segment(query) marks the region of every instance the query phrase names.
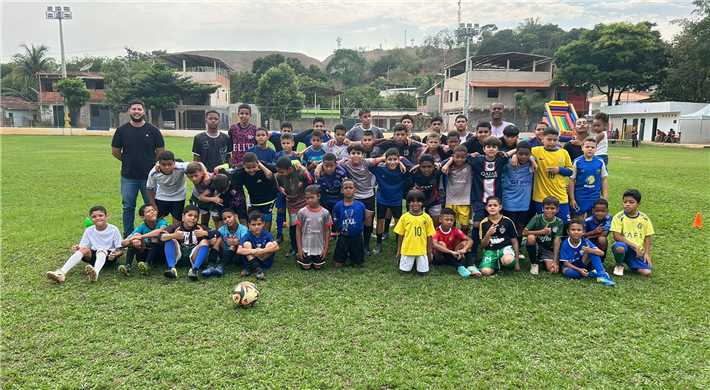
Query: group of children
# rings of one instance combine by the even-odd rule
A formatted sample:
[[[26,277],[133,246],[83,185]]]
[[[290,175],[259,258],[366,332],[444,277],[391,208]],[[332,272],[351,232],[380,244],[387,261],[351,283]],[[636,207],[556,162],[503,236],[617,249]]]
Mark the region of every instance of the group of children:
[[[568,152],[560,147],[557,130],[546,127],[530,142],[518,140],[518,128],[507,125],[501,138],[491,136],[491,123],[480,122],[473,133],[467,133],[467,118],[461,114],[455,121],[457,129],[445,135],[440,133],[441,118],[434,119],[438,126],[420,142],[411,132],[411,126],[395,125],[393,139],[376,139],[373,131],[362,129],[360,141],[348,141],[344,125],[335,126],[332,140],[324,130],[324,122],[317,118],[307,140],[300,138],[307,146],[301,153],[296,153],[297,140],[288,124],[277,133],[257,128],[254,145],[242,157],[241,165],[218,165],[210,172],[202,162],[180,163],[170,151],[162,152],[147,181],[151,201],[138,211],[143,223],[123,239],[116,227],[107,223],[107,210],[99,205],[89,211],[92,223],[62,268],[46,273],[51,280],[64,283],[66,273],[83,260],[89,263],[84,269],[90,280],[95,281],[106,261],[121,258],[125,248],[125,260],[117,267],[123,275],[132,275],[134,260],[138,271],[145,274],[151,265],[166,264],[165,277],[177,278],[180,265],[188,265],[187,278],[223,276],[226,263],[237,262],[242,276],[253,275],[261,281],[284,240],[281,228],[288,219],[290,249],[285,256],[294,258],[302,269],[322,269],[326,263],[331,238],[337,239],[333,258],[336,269],[348,265],[361,267],[367,255],[380,253],[393,218],[400,272],[428,273],[431,264],[451,264],[463,278],[492,275],[505,268],[520,270],[521,248],[525,247],[532,274],[539,274],[541,264],[545,270],[572,278],[592,277],[604,285],[615,285],[602,263],[609,245],[608,234],[613,233],[614,275],[622,275],[625,265],[647,277],[651,272],[651,238],[654,233],[650,219],[637,209],[642,195],[636,190],[627,190],[623,196],[624,209],[612,218],[608,212],[607,164],[595,155],[597,142],[594,137],[583,139],[583,155],[571,162]],[[185,206],[187,177],[193,185],[189,206]],[[277,212],[276,237],[271,234],[274,208]],[[376,216],[376,247],[369,246]],[[163,218],[172,215],[172,226]],[[249,207],[242,199],[247,194]]]

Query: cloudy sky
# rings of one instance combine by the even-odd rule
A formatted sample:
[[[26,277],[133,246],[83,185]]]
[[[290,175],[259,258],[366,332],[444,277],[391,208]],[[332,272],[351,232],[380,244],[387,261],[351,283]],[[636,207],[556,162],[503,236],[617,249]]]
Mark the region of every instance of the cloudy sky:
[[[342,37],[342,47],[371,49],[403,47],[406,29],[407,39],[419,44],[427,34],[455,26],[457,21],[457,0],[364,0],[336,1],[311,0],[153,1],[87,1],[43,2],[0,0],[2,17],[2,62],[7,61],[17,50],[21,43],[50,46],[50,55],[59,57],[58,21],[44,20],[46,5],[67,5],[72,7],[74,20],[64,22],[65,50],[69,58],[87,55],[108,56],[122,54],[124,46],[143,51],[159,49],[174,51],[206,49],[241,50],[277,50],[301,52],[322,60],[336,48],[336,37]],[[672,20],[687,17],[693,8],[690,0],[463,0],[462,5],[462,20],[480,24],[493,23],[500,28],[513,28],[527,17],[537,17],[544,23],[555,23],[566,29],[574,27],[590,27],[599,22],[648,20],[656,23],[664,38],[669,39],[680,29]]]

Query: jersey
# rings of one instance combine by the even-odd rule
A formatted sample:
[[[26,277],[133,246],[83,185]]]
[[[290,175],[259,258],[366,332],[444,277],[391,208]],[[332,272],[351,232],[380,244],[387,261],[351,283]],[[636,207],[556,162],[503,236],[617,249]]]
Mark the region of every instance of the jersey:
[[[285,195],[288,207],[292,213],[296,213],[301,208],[305,206],[305,187],[311,183],[311,177],[304,168],[292,168],[292,172],[285,176],[277,175],[277,184],[284,189],[286,193]]]
[[[561,244],[559,258],[560,262],[568,262],[572,264],[577,267],[582,268],[586,267],[583,258],[584,254],[582,252],[583,247],[597,248],[590,240],[583,238],[575,245],[571,243],[570,238],[566,238]]]
[[[106,228],[102,230],[98,230],[95,225],[86,228],[78,245],[83,248],[88,248],[92,250],[114,250],[121,247],[121,234],[116,226],[111,224],[107,224]]]
[[[219,227],[218,231],[219,235],[224,241],[225,249],[228,245],[226,241],[228,238],[234,238],[234,237],[238,238],[240,243],[244,242],[244,238],[247,234],[249,232],[246,226],[241,224],[237,223],[236,229],[234,231],[230,230],[227,224],[223,224]]]
[[[274,241],[273,236],[271,233],[263,229],[257,237],[253,232],[249,231],[244,237],[242,243],[250,242],[252,249],[265,248],[268,243]]]
[[[365,218],[365,207],[363,203],[357,200],[353,200],[351,204],[347,205],[342,200],[337,202],[333,210],[333,222],[337,230],[342,235],[351,237],[362,235]]]
[[[378,187],[378,190],[376,196],[377,203],[386,206],[400,206],[405,197],[404,193],[407,187],[407,173],[402,171],[398,165],[394,170],[388,168],[386,164],[381,163],[371,169],[375,176]]]
[[[486,199],[491,196],[502,197],[502,188],[501,183],[503,170],[508,161],[508,157],[496,156],[492,161],[483,156],[473,157],[467,156],[467,162],[472,168],[471,197],[472,204],[475,202],[485,203]]]
[[[185,227],[180,223],[169,226],[166,230],[168,234],[174,234],[179,228],[182,233],[182,238],[177,239],[178,243],[182,248],[186,248],[190,249],[194,248],[198,244],[201,239],[196,236],[195,231],[201,226],[196,225],[189,229]]]
[[[650,236],[655,234],[653,226],[649,217],[640,211],[636,216],[630,216],[621,211],[614,216],[611,223],[610,231],[623,234],[626,239],[640,247],[642,247],[646,236]]]
[[[374,176],[369,168],[372,164],[370,159],[365,159],[358,165],[354,165],[351,160],[345,160],[339,164],[346,170],[349,177],[354,181],[355,187],[355,199],[366,199],[374,196]]]
[[[512,245],[512,239],[517,239],[518,235],[517,230],[513,221],[507,217],[503,216],[498,222],[496,230],[493,235],[492,235],[488,244],[484,249],[497,250]],[[487,216],[480,222],[479,229],[479,238],[482,240],[493,223]]]
[[[444,244],[448,250],[455,250],[456,246],[461,242],[466,240],[467,236],[459,229],[454,226],[447,232],[444,232],[440,225],[437,229],[432,239]]]
[[[521,211],[529,211],[533,187],[534,171],[531,164],[519,165],[515,168],[510,161],[504,166],[501,183],[502,189],[503,210],[515,212]]]
[[[276,163],[276,152],[274,149],[267,147],[262,148],[262,147],[258,145],[254,145],[253,147],[248,150],[248,151],[253,153],[257,155],[258,160],[263,163],[272,165]]]
[[[233,166],[241,166],[244,154],[255,145],[255,134],[257,129],[256,126],[250,123],[243,127],[242,127],[241,123],[236,123],[229,127],[228,134],[233,143],[232,152],[232,157],[230,163]]]
[[[535,238],[537,244],[546,249],[552,251],[554,246],[554,240],[562,236],[564,231],[564,224],[561,219],[556,216],[554,216],[552,221],[545,219],[544,214],[536,214],[529,222],[525,228],[529,231],[536,231],[541,230],[547,227],[551,229],[550,233],[546,235],[537,235]]]
[[[331,207],[337,202],[343,198],[342,192],[341,191],[343,179],[348,175],[345,169],[340,166],[336,166],[335,170],[331,175],[327,175],[322,172],[320,176],[316,178],[316,182],[320,187],[321,199],[320,197],[321,204],[331,206]]]
[[[307,206],[298,211],[296,223],[301,229],[301,246],[305,255],[321,255],[325,245],[324,232],[329,232],[332,223],[330,215],[327,209],[320,207],[316,209],[312,209]]]
[[[411,173],[411,188],[416,189],[424,193],[425,198],[424,207],[430,207],[441,203],[441,195],[439,186],[440,184],[441,172],[437,170],[433,171],[432,175],[428,176],[423,175],[418,167],[414,172]]]
[[[175,162],[174,170],[169,174],[164,173],[155,167],[152,168],[148,175],[146,188],[155,192],[155,199],[163,201],[184,201],[186,197],[185,173],[188,163],[182,162]]]
[[[229,154],[232,152],[233,145],[229,136],[223,132],[219,132],[214,136],[205,131],[194,136],[192,150],[193,155],[198,156],[200,161],[203,162],[209,171],[213,171],[216,166],[221,165],[227,162]]]
[[[337,161],[342,160],[348,157],[349,155],[347,149],[349,145],[345,144],[339,145],[337,143],[332,145],[326,144],[324,144],[324,148],[327,153],[331,153],[335,155]]]
[[[393,231],[398,235],[403,236],[400,250],[400,254],[404,256],[426,256],[428,253],[428,238],[433,236],[435,232],[432,219],[428,214],[424,213],[418,215],[414,215],[406,211],[398,221]]]
[[[575,179],[575,186],[574,191],[575,199],[578,204],[590,205],[601,197],[602,179],[608,176],[606,166],[601,158],[593,156],[591,160],[586,160],[585,156],[581,156],[576,159],[573,164],[574,171],[571,178]]]
[[[315,163],[321,163],[326,152],[322,147],[319,149],[315,149],[312,147],[308,147],[303,153],[303,160],[304,164]]]
[[[446,198],[445,203],[448,205],[470,205],[471,200],[472,178],[472,168],[470,164],[465,164],[461,167],[455,167],[451,165],[446,176],[445,183],[446,192],[445,195]]]
[[[267,204],[275,200],[277,191],[276,182],[273,176],[269,178],[261,169],[257,170],[252,176],[243,169],[240,168],[233,171],[231,185],[234,187],[239,187],[244,186],[249,194],[249,198],[251,206],[258,206]]]
[[[607,233],[607,235],[610,230],[612,217],[610,215],[606,215],[601,221],[596,220],[595,214],[594,216],[593,214],[586,218],[584,222],[584,226],[585,232],[590,232],[596,229],[597,227],[602,226],[603,231]]]
[[[540,146],[532,148],[532,156],[536,159],[537,167],[533,188],[533,201],[541,203],[546,196],[553,196],[559,200],[562,204],[568,203],[567,184],[567,178],[559,173],[552,175],[548,174],[547,168],[556,167],[572,168],[572,164],[570,160],[569,155],[564,149],[558,149],[553,151],[549,151]]]
[[[168,226],[168,224],[165,220],[161,218],[156,221],[154,227],[150,227],[144,222],[134,229],[134,231],[126,238],[128,238],[137,234],[143,235],[149,233],[154,230],[164,228]],[[153,243],[158,244],[159,240],[158,236],[153,238],[147,238],[143,240],[145,244]]]

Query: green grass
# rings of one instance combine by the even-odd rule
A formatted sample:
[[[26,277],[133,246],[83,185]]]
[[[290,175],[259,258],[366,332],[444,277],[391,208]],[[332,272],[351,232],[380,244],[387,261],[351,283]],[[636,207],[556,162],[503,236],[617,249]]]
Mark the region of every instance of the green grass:
[[[482,280],[461,280],[451,268],[436,268],[429,277],[400,276],[396,270],[392,241],[381,256],[366,259],[366,268],[301,272],[293,261],[280,256],[264,282],[258,283],[262,296],[256,308],[235,311],[228,295],[240,278],[233,267],[224,278],[187,282],[184,269],[178,281],[166,281],[157,269],[151,276],[125,278],[107,268],[96,285],[88,283],[78,270],[69,274],[66,284],[59,286],[47,281],[43,273],[61,265],[69,254],[69,246],[79,240],[86,211],[95,203],[108,206],[112,222],[120,227],[119,163],[110,156],[109,138],[5,136],[2,141],[2,318],[2,388],[226,388],[342,388],[620,387],[707,388],[710,381],[710,360],[707,245],[710,241],[709,226],[700,231],[689,228],[697,210],[710,219],[709,175],[710,151],[648,147],[611,149],[610,182],[613,213],[620,209],[620,193],[631,186],[643,192],[642,210],[652,217],[657,234],[654,243],[655,270],[651,280],[632,275],[617,279],[617,288],[607,288],[584,281],[569,281],[558,275],[505,274]],[[190,139],[169,138],[166,145],[181,158],[189,159]]]

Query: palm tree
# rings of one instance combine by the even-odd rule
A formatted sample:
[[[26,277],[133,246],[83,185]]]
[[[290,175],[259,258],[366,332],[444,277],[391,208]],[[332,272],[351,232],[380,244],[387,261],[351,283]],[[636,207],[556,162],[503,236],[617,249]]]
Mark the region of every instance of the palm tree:
[[[516,107],[518,111],[524,119],[524,131],[528,131],[530,127],[530,119],[533,115],[540,114],[544,111],[544,107],[546,99],[545,95],[539,92],[536,92],[532,94],[527,94],[523,92],[519,92],[515,94]]]
[[[37,74],[40,72],[45,72],[54,70],[55,66],[54,62],[52,58],[47,57],[48,47],[44,45],[36,46],[35,45],[29,46],[22,44],[21,47],[25,51],[15,55],[13,58],[16,65],[15,71],[17,77],[23,80],[26,91],[26,95],[36,101],[38,90],[38,85]]]

